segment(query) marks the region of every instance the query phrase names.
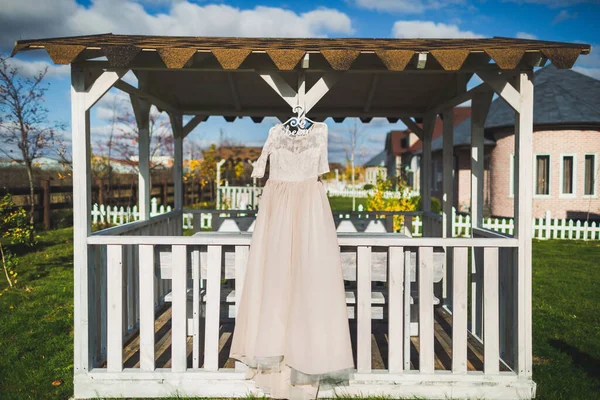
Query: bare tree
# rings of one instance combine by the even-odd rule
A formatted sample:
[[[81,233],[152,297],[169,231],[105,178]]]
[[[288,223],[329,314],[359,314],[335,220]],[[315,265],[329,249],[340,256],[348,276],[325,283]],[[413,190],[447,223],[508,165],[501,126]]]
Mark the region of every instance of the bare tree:
[[[351,124],[347,125],[346,136],[349,144],[345,146],[347,163],[350,163],[351,169],[351,182],[354,189],[355,183],[355,160],[357,152],[362,149],[364,154],[364,147],[361,147],[364,136],[363,134],[363,130],[359,127],[359,123],[358,119],[353,119]],[[355,198],[353,195],[352,202],[352,210],[355,211]]]
[[[30,224],[34,223],[35,199],[33,169],[35,160],[44,154],[47,149],[51,147],[57,131],[64,129],[63,125],[56,123],[50,124],[48,120],[48,111],[44,105],[44,97],[48,87],[43,82],[47,72],[47,67],[31,78],[21,74],[19,68],[12,66],[6,61],[6,57],[0,54],[0,140],[3,144],[0,151],[14,161],[25,166],[28,176],[30,195]]]

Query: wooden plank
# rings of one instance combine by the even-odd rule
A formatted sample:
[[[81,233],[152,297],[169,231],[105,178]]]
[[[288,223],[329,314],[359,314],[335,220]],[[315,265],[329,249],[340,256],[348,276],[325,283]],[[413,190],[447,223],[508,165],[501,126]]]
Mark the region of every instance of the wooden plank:
[[[419,296],[419,364],[421,373],[434,373],[434,331],[433,298],[433,248],[429,247],[420,247],[418,260],[419,264],[418,276]]]
[[[484,314],[485,318],[484,331],[484,374],[497,374],[499,371],[499,321],[498,264],[498,247],[486,247],[484,250],[484,272],[483,270],[485,296],[484,297]]]
[[[204,369],[211,371],[218,370],[219,325],[220,301],[221,266],[222,248],[220,245],[212,246],[208,246],[207,263],[207,282],[205,332],[205,356]]]
[[[357,323],[357,370],[360,372],[371,372],[371,246],[359,246],[357,249]]]
[[[388,349],[388,369],[390,373],[402,373],[404,364],[403,355],[403,351],[404,343],[403,339],[404,333],[403,321],[404,311],[402,307],[404,298],[404,255],[402,247],[389,247],[388,252],[388,296],[389,300],[388,309],[389,314],[388,317],[389,330],[388,335],[389,344]]]
[[[411,326],[410,310],[411,306],[410,302],[411,290],[411,251],[404,251],[404,275],[403,310],[404,314],[403,317],[403,325],[404,365],[404,370],[410,370],[411,362],[410,343],[411,345],[410,324]]]
[[[177,245],[172,247],[172,277],[171,281],[172,287],[172,341],[171,345],[172,359],[172,367],[173,371],[185,371],[187,367],[186,350],[187,328],[187,314],[186,310],[187,304],[187,257],[185,245]]]
[[[454,169],[455,165],[454,158],[454,116],[453,107],[443,112],[443,184],[442,207],[442,237],[447,238],[453,238],[454,215],[453,211],[454,197],[454,179],[455,173]],[[445,247],[446,258],[444,268],[444,275],[442,287],[442,296],[443,304],[451,309],[452,305],[452,282],[453,278],[452,273],[452,263],[453,259],[452,254],[452,248]]]
[[[155,368],[154,358],[155,348],[154,325],[155,320],[154,301],[155,291],[154,256],[154,249],[152,245],[139,245],[140,265],[139,283],[140,291],[139,301],[140,305],[140,369],[147,371],[153,371]]]
[[[453,326],[452,333],[452,372],[456,374],[462,374],[467,372],[467,295],[468,273],[468,249],[463,247],[453,249],[454,256],[453,265],[454,272],[453,289],[453,318],[452,322]]]
[[[517,370],[519,375],[525,378],[532,378],[532,317],[531,313],[532,285],[532,249],[531,244],[532,238],[533,156],[533,74],[530,70],[518,75],[517,84],[520,95],[520,112],[516,114],[515,131],[515,199],[514,203],[515,227],[515,236],[519,241],[517,275],[518,310],[517,359]]]
[[[201,310],[200,286],[201,278],[200,251],[196,249],[192,251],[192,272],[193,286],[192,290],[193,294],[192,296],[193,300],[193,327],[192,331],[193,335],[192,352],[192,368],[200,368],[201,348],[200,344],[201,336],[200,328]]]
[[[125,248],[127,255],[126,259],[127,261],[126,267],[127,275],[127,283],[126,287],[127,301],[127,321],[126,332],[128,333],[132,331],[136,322],[135,317],[135,304],[137,299],[135,297],[135,271],[134,264],[133,245],[125,246]]]
[[[110,371],[121,371],[123,367],[123,291],[122,283],[123,281],[123,248],[119,245],[109,245],[107,249],[107,294],[108,298],[107,321],[107,369]]]

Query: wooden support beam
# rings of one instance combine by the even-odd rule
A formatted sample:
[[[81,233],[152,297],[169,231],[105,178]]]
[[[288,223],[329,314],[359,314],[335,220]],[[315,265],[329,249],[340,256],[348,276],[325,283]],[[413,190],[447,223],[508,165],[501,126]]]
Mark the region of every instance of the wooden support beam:
[[[455,167],[454,156],[454,115],[453,108],[449,108],[443,112],[443,152],[442,156],[443,170],[442,220],[442,237],[447,238],[453,238],[454,214],[453,216]],[[442,289],[443,304],[451,310],[453,306],[452,298],[453,294],[453,248],[445,247],[446,261],[443,269],[444,275]]]
[[[150,163],[150,140],[149,121],[151,104],[147,99],[141,98],[134,95],[130,95],[131,104],[134,112],[138,129],[139,162],[138,165],[138,208],[141,220],[146,220],[150,218],[150,196],[151,186]]]
[[[87,237],[91,235],[91,163],[90,128],[89,95],[89,72],[83,69],[71,67],[71,120],[73,164],[73,217],[74,237],[73,241],[74,261],[74,372],[75,376],[87,374],[93,366],[91,361],[92,349],[93,345],[90,341],[89,329],[101,329],[90,324],[89,306],[90,294],[88,270],[90,270],[88,263],[89,259]]]
[[[449,108],[443,112],[443,193],[442,200],[443,230],[442,237],[453,237],[453,232],[452,209],[454,202],[454,164],[454,117],[453,108]]]
[[[305,112],[308,113],[335,84],[337,81],[340,73],[334,73],[330,72],[324,74],[310,89],[306,94],[305,107]]]
[[[428,114],[423,121],[423,134],[422,138],[423,146],[421,160],[421,187],[422,209],[423,212],[427,212],[431,210],[431,197],[432,175],[432,154],[431,150],[432,140],[432,136],[437,116],[436,114]],[[429,224],[427,224],[428,218],[423,218],[423,238],[431,235],[429,228]]]
[[[510,83],[509,79],[506,74],[501,74],[490,72],[480,71],[476,74],[488,85],[511,107],[518,112],[520,105],[520,99],[519,92]]]
[[[156,106],[159,110],[169,112],[177,112],[177,107],[153,95],[149,94],[138,88],[122,80],[118,80],[113,86],[126,93],[135,95],[141,98],[146,98],[151,103]]]
[[[293,108],[297,105],[297,94],[295,90],[282,78],[280,74],[275,71],[269,71],[260,73],[261,78],[285,101],[287,102],[289,106]]]
[[[514,209],[515,221],[515,236],[518,240],[519,245],[517,253],[517,292],[518,296],[517,303],[518,316],[517,331],[517,367],[516,371],[521,377],[530,379],[532,375],[532,246],[532,219],[533,181],[533,104],[534,91],[532,70],[518,74],[517,85],[519,92],[519,111],[516,115],[515,132],[515,159],[514,163],[515,179]]]
[[[471,127],[471,219],[473,227],[482,227],[483,216],[484,172],[484,126],[490,106],[492,98],[492,92],[480,92],[473,97],[472,104]]]
[[[183,128],[183,136],[184,138],[188,136],[194,128],[198,126],[200,122],[206,120],[206,116],[196,115],[191,119],[187,123]]]
[[[179,113],[169,113],[174,137],[174,161],[173,168],[174,190],[174,210],[179,211],[183,210],[183,126],[182,115]]]
[[[86,90],[86,99],[85,107],[87,111],[94,106],[103,96],[106,92],[112,88],[127,71],[128,70],[121,69],[114,71],[106,71],[98,75],[88,86]]]
[[[489,91],[493,90],[483,82],[467,91],[460,94],[431,108],[428,112],[440,113],[449,108],[455,107],[471,99],[476,93]]]
[[[416,124],[410,117],[401,117],[400,119],[412,132],[416,134],[419,139],[423,140],[423,129]]]
[[[358,108],[319,108],[311,112],[311,117],[320,117],[324,118],[328,117],[337,118],[366,118],[370,117],[375,118],[379,117],[384,118],[390,117],[395,119],[415,117],[416,118],[421,117],[425,114],[420,109],[414,108],[409,109],[405,108],[382,108],[372,109],[368,112],[365,112],[363,107]],[[189,115],[243,117],[275,117],[284,116],[284,121],[289,118],[290,108],[284,106],[275,108],[245,108],[241,111],[237,111],[232,108],[215,108],[183,109],[179,111],[184,115]]]

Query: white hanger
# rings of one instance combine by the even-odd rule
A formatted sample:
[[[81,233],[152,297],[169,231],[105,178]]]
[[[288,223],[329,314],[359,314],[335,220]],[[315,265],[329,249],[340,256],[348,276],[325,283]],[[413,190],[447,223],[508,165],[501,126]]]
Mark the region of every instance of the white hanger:
[[[297,116],[292,117],[286,121],[282,124],[285,129],[286,134],[293,136],[298,136],[305,135],[309,132],[311,127],[316,123],[310,119],[305,115],[304,109],[301,105],[297,105],[293,108],[293,112],[297,114]]]

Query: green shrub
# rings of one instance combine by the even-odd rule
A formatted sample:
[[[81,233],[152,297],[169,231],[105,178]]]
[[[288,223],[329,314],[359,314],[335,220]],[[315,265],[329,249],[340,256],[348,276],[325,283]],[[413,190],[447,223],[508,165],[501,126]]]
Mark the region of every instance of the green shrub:
[[[441,202],[438,198],[432,197],[431,199],[430,208],[431,212],[433,212],[439,214],[441,213]],[[416,196],[416,210],[421,211],[422,211],[422,205],[421,196]]]
[[[366,183],[363,187],[364,190],[371,190],[375,188],[375,185],[368,183],[367,185]]]

